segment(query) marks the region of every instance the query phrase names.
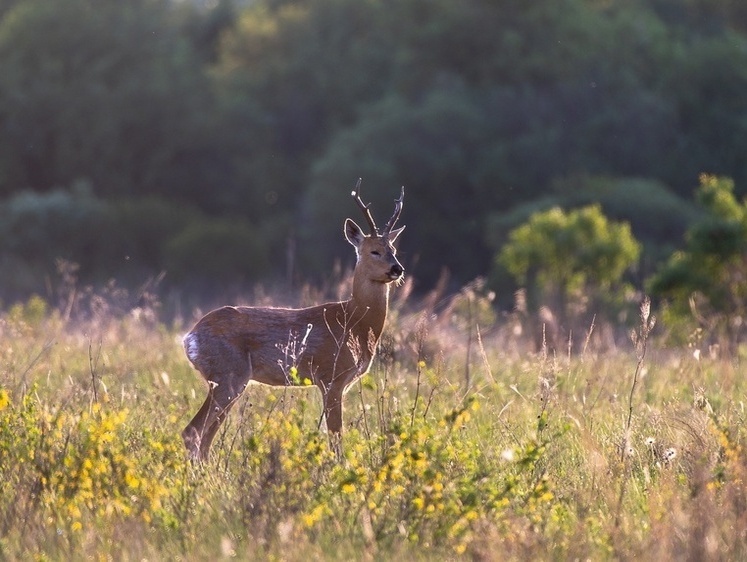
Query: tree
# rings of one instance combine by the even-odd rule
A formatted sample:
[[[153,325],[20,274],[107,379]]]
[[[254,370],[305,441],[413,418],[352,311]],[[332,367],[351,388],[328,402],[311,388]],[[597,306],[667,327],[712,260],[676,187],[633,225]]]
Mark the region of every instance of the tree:
[[[723,339],[730,347],[736,345],[741,335],[745,333],[747,314],[747,200],[738,201],[734,193],[734,182],[728,178],[703,174],[700,178],[700,184],[695,197],[705,212],[705,216],[691,225],[685,236],[685,248],[674,253],[661,268],[648,282],[650,292],[669,303],[668,318],[675,324],[682,324],[682,320],[694,320],[700,327],[712,332],[708,335],[715,340]]]
[[[203,119],[210,102],[208,85],[188,43],[180,37],[166,2],[148,0],[118,1],[71,0],[64,2],[28,0],[15,4],[0,21],[0,153],[0,195],[22,189],[47,190],[88,179],[97,195],[116,196],[148,193],[182,197],[186,191],[196,199],[215,166],[210,157],[219,146],[210,144],[211,130]]]
[[[468,97],[448,89],[433,92],[416,107],[399,96],[393,96],[369,107],[357,125],[336,135],[324,156],[314,166],[304,205],[305,213],[302,224],[307,239],[315,240],[314,247],[332,249],[326,256],[326,263],[335,254],[333,241],[339,241],[340,202],[345,202],[357,177],[363,177],[362,191],[377,209],[388,209],[401,184],[406,187],[404,220],[410,227],[401,244],[402,252],[413,254],[407,248],[415,248],[422,259],[416,274],[424,279],[437,279],[442,265],[447,264],[462,279],[477,276],[490,257],[482,241],[482,209],[500,197],[500,190],[490,190],[490,184],[476,181],[469,173],[481,159],[480,141],[485,131],[478,110]]]
[[[534,314],[544,305],[556,310],[560,318],[560,325],[567,330],[572,328],[580,312],[589,308],[619,304],[623,275],[636,264],[640,254],[640,246],[631,233],[629,224],[608,221],[597,204],[582,208],[567,212],[557,207],[531,216],[527,222],[510,232],[508,241],[496,258],[508,271],[519,285],[527,289],[527,312]],[[594,310],[603,315],[609,310]]]
[[[681,198],[665,185],[655,180],[633,177],[616,178],[583,175],[557,179],[548,195],[514,207],[509,211],[497,211],[486,218],[486,239],[495,252],[503,245],[509,232],[528,220],[531,215],[557,207],[572,209],[598,203],[605,215],[612,220],[629,222],[634,237],[642,244],[641,262],[636,272],[637,281],[642,282],[644,276],[650,275],[681,243],[682,238],[688,227],[703,214],[692,201]],[[492,281],[495,289],[501,289],[496,283],[502,283],[502,278],[497,274]]]
[[[375,207],[391,204],[390,190],[406,185],[409,230],[401,245],[410,271],[426,285],[447,267],[456,286],[487,273],[507,231],[527,218],[529,205],[545,211],[549,193],[563,209],[598,202],[609,218],[630,221],[636,237],[647,246],[639,276],[663,256],[689,219],[672,199],[704,169],[734,178],[739,187],[747,177],[747,41],[741,0],[460,0],[229,0],[181,2],[170,0],[0,0],[0,199],[28,188],[40,194],[85,181],[104,202],[152,196],[215,216],[245,219],[270,256],[279,255],[303,238],[300,273],[326,274],[334,257],[346,252],[339,230],[347,194],[359,176]],[[611,189],[578,191],[575,178],[610,178]],[[164,256],[155,250],[140,252],[152,266]],[[276,258],[267,266],[278,277],[285,268]],[[556,187],[567,177],[570,190]]]

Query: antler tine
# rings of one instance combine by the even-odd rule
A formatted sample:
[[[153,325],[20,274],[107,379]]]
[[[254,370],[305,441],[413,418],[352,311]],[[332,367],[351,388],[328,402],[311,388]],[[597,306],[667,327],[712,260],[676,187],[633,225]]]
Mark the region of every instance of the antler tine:
[[[403,206],[404,192],[404,185],[401,189],[401,194],[399,198],[395,200],[395,209],[393,215],[387,223],[384,229],[383,235],[385,236],[389,235],[392,229],[396,223],[402,211]]]
[[[360,186],[363,178],[359,178],[357,182],[355,190],[351,194],[354,199],[364,214],[369,225],[371,229],[371,233],[378,236],[378,229],[371,214],[370,209],[370,204],[364,204],[360,196]]]

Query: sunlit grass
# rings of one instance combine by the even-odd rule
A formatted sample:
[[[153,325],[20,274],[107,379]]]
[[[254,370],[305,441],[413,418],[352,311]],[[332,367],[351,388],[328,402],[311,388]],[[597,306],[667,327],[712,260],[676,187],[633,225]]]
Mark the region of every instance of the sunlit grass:
[[[743,378],[740,360],[687,349],[663,349],[652,339],[636,385],[627,440],[626,431],[632,380],[638,359],[632,345],[600,354],[592,350],[564,356],[524,351],[519,341],[507,346],[505,334],[486,332],[466,365],[466,340],[447,318],[436,318],[426,329],[417,317],[398,310],[373,372],[351,388],[345,399],[344,460],[337,462],[320,425],[321,402],[315,389],[272,389],[251,385],[216,438],[212,460],[202,466],[189,463],[178,434],[205,397],[203,383],[182,355],[179,328],[167,328],[142,311],[68,319],[38,298],[4,312],[0,320],[0,559],[213,559],[223,557],[246,559],[451,559],[462,556],[480,560],[653,558],[738,559],[747,553],[747,505]]]

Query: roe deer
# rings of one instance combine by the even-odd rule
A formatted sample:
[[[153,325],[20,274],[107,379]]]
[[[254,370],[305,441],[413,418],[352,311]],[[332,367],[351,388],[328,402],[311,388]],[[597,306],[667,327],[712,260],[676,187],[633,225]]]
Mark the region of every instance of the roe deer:
[[[359,196],[360,179],[352,196],[365,215],[372,234],[366,235],[354,221],[348,218],[344,223],[344,236],[356,248],[357,260],[353,276],[352,297],[348,300],[299,309],[263,307],[222,307],[206,314],[183,339],[184,347],[189,360],[208,382],[208,394],[204,403],[182,434],[189,456],[194,460],[207,460],[212,441],[232,406],[251,381],[277,386],[315,385],[322,393],[324,415],[332,447],[339,457],[341,453],[342,397],[347,387],[370,368],[386,320],[390,284],[401,280],[405,271],[397,258],[394,243],[405,227],[393,228],[402,211],[404,188],[395,203],[394,213],[380,233],[367,206]]]

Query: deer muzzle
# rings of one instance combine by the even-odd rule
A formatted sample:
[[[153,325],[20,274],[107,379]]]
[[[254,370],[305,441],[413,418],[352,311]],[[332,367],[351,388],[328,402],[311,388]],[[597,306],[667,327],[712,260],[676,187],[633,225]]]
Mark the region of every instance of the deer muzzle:
[[[395,263],[390,269],[388,273],[389,278],[394,281],[398,280],[402,277],[404,273],[404,269],[399,263]]]

